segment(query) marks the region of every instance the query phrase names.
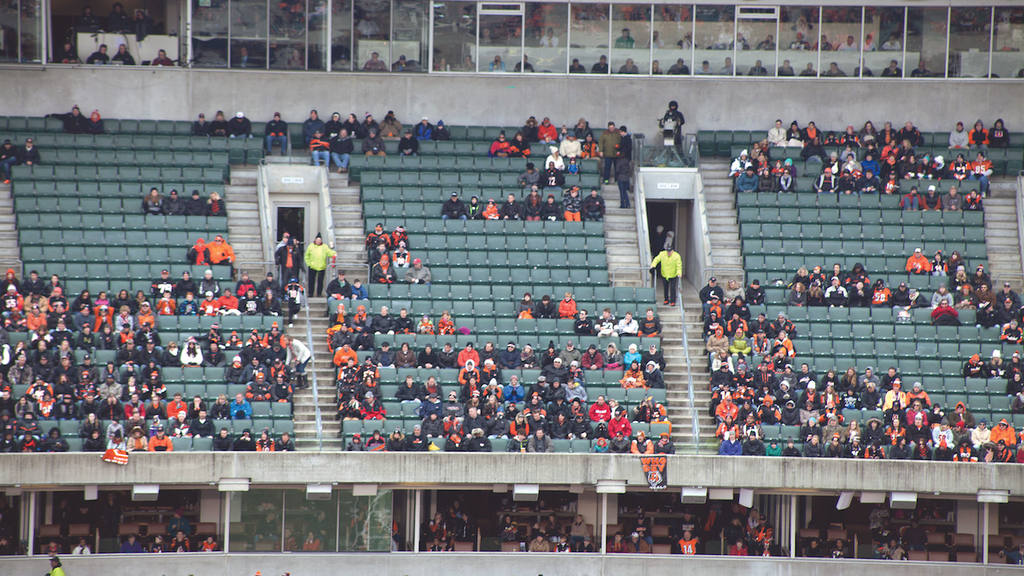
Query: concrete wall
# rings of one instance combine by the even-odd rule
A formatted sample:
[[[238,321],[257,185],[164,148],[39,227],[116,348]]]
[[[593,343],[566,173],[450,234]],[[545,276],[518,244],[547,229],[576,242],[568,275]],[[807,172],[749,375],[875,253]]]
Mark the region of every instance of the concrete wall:
[[[714,556],[684,556],[549,554],[456,553],[346,554],[341,558],[335,554],[192,554],[131,555],[129,559],[121,555],[62,557],[63,567],[68,576],[99,576],[122,573],[127,562],[133,573],[172,576],[251,576],[259,571],[265,576],[277,576],[287,572],[299,576],[337,574],[340,560],[346,574],[369,574],[385,576],[453,575],[526,576],[534,574],[565,576],[677,576],[683,571],[704,576],[820,576],[850,573],[870,573],[874,576],[903,576],[910,570],[926,570],[930,576],[961,576],[966,568],[963,564],[934,562],[926,564],[864,560],[800,560]],[[36,576],[49,572],[49,560],[45,557],[3,559],[3,571],[6,576]],[[970,565],[970,573],[982,576],[998,576],[1021,573],[1019,567],[1004,565],[978,565]]]
[[[33,115],[67,111],[76,102],[87,112],[97,108],[105,117],[185,120],[205,111],[208,119],[219,109],[231,114],[241,109],[260,128],[278,110],[288,122],[302,122],[312,107],[328,118],[331,112],[363,114],[370,110],[378,119],[391,109],[403,123],[417,122],[423,115],[452,124],[503,125],[522,124],[529,115],[550,116],[555,124],[571,124],[583,116],[597,129],[610,118],[636,132],[652,133],[669,100],[677,100],[687,120],[684,130],[691,133],[701,129],[768,129],[776,118],[799,120],[801,125],[812,119],[824,129],[841,129],[850,123],[858,127],[869,118],[878,125],[889,119],[897,126],[910,119],[925,131],[951,130],[957,119],[969,124],[979,117],[989,123],[1002,116],[1010,130],[1024,130],[1024,106],[1020,106],[1021,83],[1001,81],[815,79],[807,80],[626,77],[588,78],[535,75],[473,76],[234,71],[121,68],[25,67],[11,66],[0,70],[0,114]]]
[[[147,484],[209,485],[225,478],[246,478],[254,484],[301,485],[309,483],[351,483],[400,484],[404,488],[436,486],[440,483],[488,488],[496,484],[532,483],[558,489],[573,484],[593,487],[600,480],[622,480],[632,487],[648,489],[637,457],[629,455],[392,453],[209,453],[133,454],[126,467],[105,463],[95,454],[6,454],[0,472],[0,486],[34,487]],[[745,487],[764,491],[793,490],[809,492],[848,490],[888,491],[901,490],[923,493],[974,495],[979,489],[1006,490],[1012,495],[1024,495],[1024,466],[993,464],[966,464],[893,461],[696,456],[669,456],[667,475],[670,486]]]

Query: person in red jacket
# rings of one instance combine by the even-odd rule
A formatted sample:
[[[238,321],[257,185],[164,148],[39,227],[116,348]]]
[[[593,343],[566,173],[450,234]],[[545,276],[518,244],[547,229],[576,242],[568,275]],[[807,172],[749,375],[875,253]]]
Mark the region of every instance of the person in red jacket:
[[[625,410],[619,410],[615,416],[608,423],[608,427],[610,435],[614,435],[621,431],[626,438],[632,436],[632,427],[626,414]]]
[[[474,348],[473,343],[467,343],[465,348],[459,354],[457,358],[458,365],[461,367],[465,367],[467,360],[473,360],[475,366],[480,364],[480,357],[478,352]]]
[[[591,406],[588,412],[591,421],[596,422],[608,422],[611,418],[611,409],[610,405],[606,403],[604,395],[600,395],[597,399],[597,402]]]

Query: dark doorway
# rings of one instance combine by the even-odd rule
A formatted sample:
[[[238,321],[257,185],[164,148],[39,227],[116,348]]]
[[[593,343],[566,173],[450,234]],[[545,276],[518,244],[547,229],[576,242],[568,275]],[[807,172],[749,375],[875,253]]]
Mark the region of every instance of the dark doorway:
[[[277,207],[277,240],[280,241],[283,237],[284,232],[288,232],[291,236],[297,242],[301,244],[305,242],[306,219],[306,209],[301,207]]]
[[[662,202],[648,201],[647,210],[650,244],[650,252],[653,257],[660,253],[670,231],[673,236],[673,244],[678,251],[679,247],[678,231],[676,227],[676,216],[677,202]]]

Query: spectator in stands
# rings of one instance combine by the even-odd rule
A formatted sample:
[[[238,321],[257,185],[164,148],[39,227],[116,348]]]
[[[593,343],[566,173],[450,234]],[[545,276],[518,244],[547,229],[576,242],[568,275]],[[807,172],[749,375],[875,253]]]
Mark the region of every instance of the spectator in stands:
[[[337,135],[333,136],[330,140],[330,157],[334,164],[338,169],[338,173],[347,173],[350,159],[350,155],[354,152],[354,142],[347,129],[341,128]]]
[[[405,129],[403,136],[399,141],[398,148],[399,155],[406,156],[418,156],[419,148],[419,144],[417,139],[413,137],[412,129]]]
[[[12,167],[18,165],[19,161],[19,149],[13,145],[10,139],[6,139],[2,147],[0,147],[0,177],[2,177],[5,184],[10,184],[11,172]]]
[[[169,58],[164,50],[160,49],[156,58],[151,61],[150,65],[155,66],[174,66],[174,61]]]
[[[92,53],[87,59],[86,64],[97,64],[104,65],[110,63],[110,58],[107,53],[108,47],[106,44],[101,44],[96,52]]]
[[[287,123],[282,120],[280,112],[275,112],[272,120],[267,123],[265,129],[265,138],[267,155],[271,155],[274,142],[279,144],[283,155],[288,150],[288,128]]]
[[[235,117],[228,122],[228,135],[232,138],[252,138],[251,130],[252,132],[251,121],[247,118],[246,118],[243,112],[240,111],[236,113]]]
[[[371,128],[368,132],[366,138],[363,139],[361,147],[362,152],[367,156],[386,156],[385,145],[384,141],[378,134],[376,129]]]
[[[308,271],[308,283],[310,294],[321,297],[325,272],[328,262],[337,255],[334,250],[323,243],[322,235],[318,233],[313,242],[307,249],[304,258]]]

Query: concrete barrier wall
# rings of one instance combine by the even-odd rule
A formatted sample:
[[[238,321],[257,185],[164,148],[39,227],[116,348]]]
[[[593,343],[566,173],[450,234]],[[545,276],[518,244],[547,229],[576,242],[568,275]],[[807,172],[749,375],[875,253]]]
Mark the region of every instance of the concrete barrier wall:
[[[335,483],[347,486],[354,483],[401,484],[403,488],[438,486],[442,483],[489,488],[495,484],[527,483],[564,488],[572,484],[594,486],[601,480],[622,480],[632,487],[647,488],[638,457],[629,455],[391,453],[210,453],[133,454],[125,467],[103,462],[97,454],[7,454],[0,456],[0,486],[20,486],[24,488],[56,486],[158,484],[165,485],[212,485],[225,478],[245,478],[258,485],[303,485],[309,483]],[[888,491],[894,490],[953,495],[973,495],[982,489],[1007,491],[1012,495],[1024,495],[1024,466],[1009,464],[971,464],[898,461],[769,458],[761,457],[670,456],[667,471],[670,486],[742,487],[774,491],[782,489],[811,492],[847,490]]]
[[[295,576],[343,574],[371,574],[375,576],[435,576],[439,574],[454,576],[606,576],[678,576],[682,573],[716,576],[827,576],[869,573],[873,576],[903,576],[912,571],[926,571],[931,576],[961,576],[966,569],[980,576],[1001,576],[1005,574],[1021,574],[1017,566],[972,564],[888,562],[865,560],[800,560],[706,556],[684,556],[560,554],[445,553],[359,554],[248,554],[191,554],[71,556],[61,557],[67,576],[104,576],[124,573],[127,566],[131,573],[161,576],[253,576],[258,571],[264,576],[279,576],[287,572]],[[0,559],[4,576],[39,576],[50,570],[47,557]]]
[[[30,67],[11,66],[0,69],[0,115],[35,115],[67,111],[76,103],[87,114],[97,108],[104,117],[185,120],[205,111],[209,120],[218,108],[230,116],[241,109],[251,120],[258,133],[276,110],[290,123],[301,123],[314,107],[326,118],[333,112],[354,113],[361,119],[367,110],[380,120],[391,109],[404,124],[417,123],[422,116],[452,124],[521,125],[530,115],[549,116],[556,125],[572,125],[582,116],[597,130],[608,120],[626,124],[632,131],[652,133],[669,100],[677,100],[686,119],[685,132],[714,129],[769,129],[777,117],[788,123],[797,118],[802,126],[812,119],[825,130],[843,130],[849,123],[859,128],[869,118],[878,128],[889,119],[897,128],[910,119],[924,131],[951,131],[958,119],[969,125],[981,117],[988,125],[1001,116],[1010,130],[1024,130],[1024,107],[1019,106],[1022,84],[1012,81],[821,79],[806,80],[639,77],[590,78],[537,75],[472,76],[192,70],[184,69],[62,66]]]

